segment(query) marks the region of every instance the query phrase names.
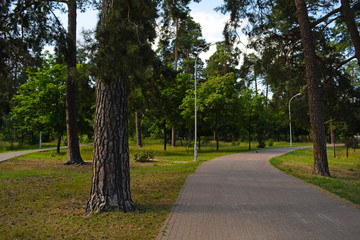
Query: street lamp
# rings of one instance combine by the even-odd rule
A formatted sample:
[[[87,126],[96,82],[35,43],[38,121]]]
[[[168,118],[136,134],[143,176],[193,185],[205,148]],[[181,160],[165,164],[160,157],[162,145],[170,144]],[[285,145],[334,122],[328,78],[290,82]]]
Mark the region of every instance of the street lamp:
[[[291,100],[296,97],[301,95],[301,93],[299,93],[290,98],[289,103],[289,117],[290,133],[290,147],[292,147],[292,135],[291,120],[291,110],[290,103],[291,105]]]
[[[203,51],[213,45],[215,45],[223,42],[215,42],[217,43],[213,43],[204,48],[200,49],[200,50],[195,59],[195,78],[194,76],[195,84],[195,119],[194,140],[194,161],[197,161],[197,61],[200,54]]]

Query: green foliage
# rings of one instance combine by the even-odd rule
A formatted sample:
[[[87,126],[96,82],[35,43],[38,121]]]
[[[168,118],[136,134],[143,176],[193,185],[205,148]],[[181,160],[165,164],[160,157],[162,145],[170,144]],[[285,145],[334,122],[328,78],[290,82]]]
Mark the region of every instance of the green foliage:
[[[194,146],[194,141],[190,140],[186,140],[185,144],[184,142],[184,147],[187,153],[189,154],[190,148],[191,150]]]
[[[106,11],[109,9],[103,9],[101,17],[101,22],[96,31],[96,37],[97,41],[94,61],[95,65],[94,73],[106,82],[110,82],[120,76],[125,78],[132,77],[132,79],[143,79],[145,73],[147,68],[154,60],[154,53],[151,48],[151,42],[156,38],[155,25],[155,20],[157,16],[157,1],[146,1],[148,0],[134,1],[123,0],[112,3],[103,2],[103,8],[110,8],[111,11]]]
[[[154,159],[154,152],[150,150],[140,149],[141,150],[137,150],[134,154],[134,158],[133,156],[134,161],[139,162],[146,162],[153,161]]]
[[[238,71],[236,68],[239,63],[238,62],[239,51],[237,49],[233,49],[233,47],[232,46],[225,43],[218,43],[216,46],[216,51],[207,61],[207,66],[204,73],[208,78],[219,76],[223,76],[229,73],[234,73],[235,75],[235,79],[239,78],[238,77]]]
[[[54,133],[56,137],[60,137],[66,129],[65,120],[65,85],[66,69],[65,64],[59,64],[53,56],[47,53],[44,58],[44,62],[41,68],[35,69],[28,68],[29,81],[22,85],[21,85],[20,89],[13,99],[15,107],[12,110],[12,118],[15,122],[18,130],[22,135],[31,135],[40,131]]]
[[[273,147],[273,142],[274,142],[272,138],[270,138],[267,143],[267,145],[271,147],[272,145]]]

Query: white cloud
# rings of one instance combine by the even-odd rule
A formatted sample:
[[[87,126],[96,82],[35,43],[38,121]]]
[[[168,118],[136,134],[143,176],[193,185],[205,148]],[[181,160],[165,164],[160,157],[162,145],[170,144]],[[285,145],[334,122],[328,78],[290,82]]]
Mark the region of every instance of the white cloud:
[[[219,41],[223,41],[224,39],[223,34],[223,30],[226,22],[229,18],[229,16],[223,15],[219,13],[215,12],[191,12],[190,14],[193,18],[195,22],[200,23],[200,24],[202,28],[202,32],[203,36],[208,43],[215,43]],[[215,52],[216,48],[215,46],[209,48],[211,49],[205,53],[201,53],[201,58],[203,61],[208,58]]]

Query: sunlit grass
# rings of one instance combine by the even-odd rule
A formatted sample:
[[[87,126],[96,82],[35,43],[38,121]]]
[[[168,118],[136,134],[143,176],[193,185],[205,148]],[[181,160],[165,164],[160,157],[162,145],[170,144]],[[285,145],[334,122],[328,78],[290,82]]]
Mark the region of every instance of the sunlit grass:
[[[81,148],[82,157],[87,164],[82,166],[66,166],[62,165],[66,160],[66,151],[62,150],[59,155],[54,151],[34,153],[18,157],[0,164],[0,239],[138,239],[154,239],[157,235],[177,197],[188,175],[194,172],[201,162],[220,156],[247,150],[247,146],[243,143],[239,146],[221,142],[220,152],[216,152],[214,142],[201,146],[199,153],[199,162],[193,162],[193,149],[188,151],[183,147],[179,146],[174,148],[167,146],[167,151],[164,151],[161,140],[145,140],[144,148],[155,152],[155,158],[153,162],[140,163],[130,160],[131,174],[131,187],[132,197],[137,209],[135,213],[126,214],[118,212],[95,214],[89,217],[85,217],[83,208],[90,194],[92,172],[91,168],[92,146],[86,146]],[[135,144],[131,142],[130,146],[131,156],[136,149]]]
[[[323,177],[313,174],[313,153],[312,149],[299,150],[282,156],[276,157],[270,160],[271,163],[278,168],[296,177],[322,188],[354,203],[360,204],[360,150],[349,149],[349,157],[346,158],[346,147],[336,147],[336,157],[334,159],[333,148],[328,148],[328,160],[331,176],[332,177]]]

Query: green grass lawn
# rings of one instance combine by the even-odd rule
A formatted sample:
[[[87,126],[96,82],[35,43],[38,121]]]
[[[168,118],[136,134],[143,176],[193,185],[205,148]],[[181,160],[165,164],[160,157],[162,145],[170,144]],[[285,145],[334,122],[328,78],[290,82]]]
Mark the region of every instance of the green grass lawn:
[[[276,157],[270,160],[271,164],[283,171],[287,173],[326,190],[340,197],[348,200],[356,204],[360,204],[360,150],[356,148],[356,151],[349,149],[349,157],[346,158],[346,147],[336,147],[336,158],[334,158],[333,148],[328,148],[328,159],[331,177],[323,177],[313,174],[313,150],[309,149],[299,150],[282,156]]]
[[[18,157],[0,164],[0,239],[123,239],[152,239],[156,237],[179,193],[187,176],[195,171],[197,166],[207,160],[220,156],[248,150],[248,144],[242,143],[238,146],[231,143],[221,143],[220,152],[216,152],[215,144],[211,143],[205,146],[200,146],[198,162],[193,162],[193,150],[186,151],[184,147],[173,148],[168,146],[165,153],[160,140],[145,140],[144,149],[155,151],[155,161],[143,163],[130,162],[131,172],[131,185],[132,197],[137,209],[135,213],[124,214],[119,212],[111,212],[85,217],[83,207],[89,197],[92,173],[91,168],[92,146],[81,147],[82,157],[88,164],[81,166],[66,166],[62,165],[66,160],[66,150],[62,150],[60,155],[53,151],[30,154]],[[132,142],[130,148],[131,156],[136,149]]]

